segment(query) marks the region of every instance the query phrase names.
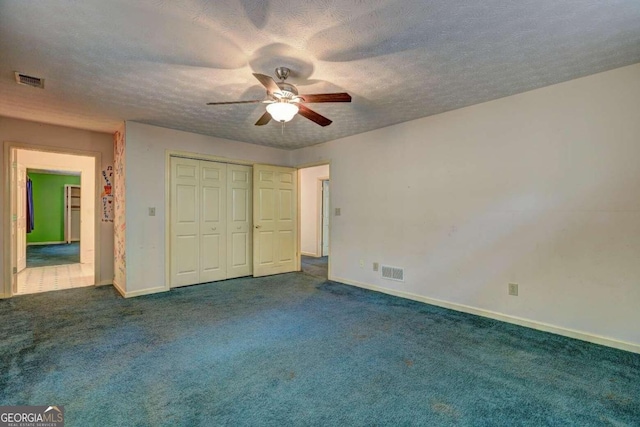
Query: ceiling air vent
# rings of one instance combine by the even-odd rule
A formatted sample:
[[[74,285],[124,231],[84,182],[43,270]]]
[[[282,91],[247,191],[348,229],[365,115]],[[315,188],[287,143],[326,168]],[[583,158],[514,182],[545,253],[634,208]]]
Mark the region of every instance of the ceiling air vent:
[[[19,72],[15,72],[15,76],[17,84],[25,85],[38,88],[44,88],[44,79],[27,75]]]
[[[404,272],[403,268],[394,267],[388,266],[382,265],[384,266],[381,266],[382,277],[385,278],[392,280],[400,281],[404,281]]]

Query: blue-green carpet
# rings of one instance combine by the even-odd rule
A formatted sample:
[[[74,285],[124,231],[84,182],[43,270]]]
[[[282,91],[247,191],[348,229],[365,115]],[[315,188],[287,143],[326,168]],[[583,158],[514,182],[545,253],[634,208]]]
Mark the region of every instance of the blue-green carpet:
[[[328,256],[320,257],[301,256],[301,268],[304,273],[310,274],[316,276],[322,277],[326,279],[328,276]]]
[[[311,425],[320,426],[371,425],[486,426],[627,426],[640,424],[640,355],[625,352],[330,282],[300,272],[257,279],[238,279],[179,289],[166,293],[124,300],[110,287],[86,288],[17,297],[0,301],[0,405],[65,405],[66,426],[256,426]]]
[[[28,245],[26,251],[26,267],[29,268],[79,263],[80,261],[79,246],[79,242],[75,242],[68,244],[34,245]]]

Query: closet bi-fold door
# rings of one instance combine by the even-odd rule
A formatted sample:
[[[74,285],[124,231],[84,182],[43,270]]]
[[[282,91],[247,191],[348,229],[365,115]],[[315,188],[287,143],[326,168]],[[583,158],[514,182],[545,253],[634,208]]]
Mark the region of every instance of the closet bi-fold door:
[[[227,224],[226,195],[227,181],[226,164],[207,161],[200,161],[200,266],[199,283],[227,279]]]
[[[252,275],[253,270],[252,255],[252,210],[252,166],[228,164],[227,169],[227,278],[232,278]]]
[[[170,251],[171,265],[170,287],[176,287],[251,275],[253,270],[252,257],[252,168],[248,166],[234,165],[208,161],[171,157],[171,185],[170,189],[171,219]]]
[[[200,225],[200,168],[198,160],[171,157],[170,214],[171,218],[170,251],[170,269],[171,275],[170,282],[171,288],[199,283],[200,257],[199,231]]]
[[[299,269],[297,250],[297,169],[257,164],[253,166],[253,190],[254,208],[253,212],[254,234],[253,276],[257,277],[295,271]]]

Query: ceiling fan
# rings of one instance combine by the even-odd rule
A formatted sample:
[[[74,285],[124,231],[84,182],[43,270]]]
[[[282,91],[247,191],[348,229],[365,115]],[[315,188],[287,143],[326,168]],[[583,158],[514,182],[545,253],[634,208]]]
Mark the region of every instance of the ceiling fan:
[[[266,89],[267,93],[267,99],[263,100],[234,101],[226,102],[210,102],[206,105],[227,105],[232,104],[267,103],[266,111],[258,120],[255,124],[257,126],[263,126],[273,120],[283,123],[290,121],[298,113],[302,116],[324,127],[332,123],[332,121],[305,106],[304,103],[345,102],[351,102],[351,96],[347,93],[334,93],[303,95],[299,95],[297,88],[292,84],[285,82],[290,73],[290,69],[285,67],[279,67],[275,69],[276,77],[281,81],[277,82],[271,77],[263,74],[252,73]]]

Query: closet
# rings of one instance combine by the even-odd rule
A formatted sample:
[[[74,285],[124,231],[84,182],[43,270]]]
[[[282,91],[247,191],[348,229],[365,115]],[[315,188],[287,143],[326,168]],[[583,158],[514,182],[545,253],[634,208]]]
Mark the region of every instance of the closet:
[[[253,271],[252,254],[252,167],[248,166],[176,157],[171,157],[170,194],[170,286],[175,287],[252,275]]]
[[[70,185],[68,184],[64,186],[65,201],[64,222],[64,238],[66,243],[70,243],[80,241],[81,217],[81,187],[78,185]]]

